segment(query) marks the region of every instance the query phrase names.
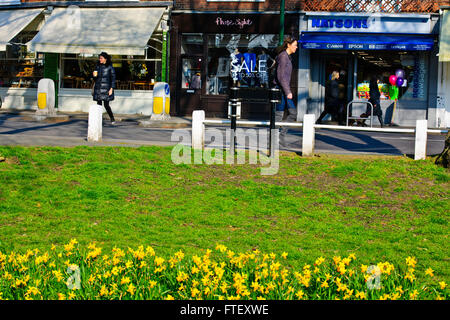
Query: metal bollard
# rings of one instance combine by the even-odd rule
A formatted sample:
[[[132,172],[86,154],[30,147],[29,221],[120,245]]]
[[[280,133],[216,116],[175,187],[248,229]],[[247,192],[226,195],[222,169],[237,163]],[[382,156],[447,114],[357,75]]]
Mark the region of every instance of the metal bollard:
[[[236,140],[237,115],[236,114],[237,106],[239,102],[238,93],[240,88],[238,87],[231,87],[230,90],[230,97],[231,113],[230,118],[231,116],[231,123],[230,144],[230,155],[234,157],[232,158],[234,159]]]
[[[276,105],[281,102],[280,101],[280,89],[276,87],[274,87],[270,89],[270,101],[271,105],[270,114],[270,126],[269,128],[270,132],[269,149],[269,154],[270,158],[275,156],[276,144],[276,136],[275,123]]]

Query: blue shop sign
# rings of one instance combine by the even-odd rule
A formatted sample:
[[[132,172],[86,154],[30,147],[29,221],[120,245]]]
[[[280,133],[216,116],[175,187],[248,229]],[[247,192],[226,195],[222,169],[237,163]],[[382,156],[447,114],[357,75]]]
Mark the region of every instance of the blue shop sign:
[[[429,51],[433,49],[434,45],[434,37],[427,36],[429,37],[409,35],[359,35],[357,34],[347,35],[334,34],[302,33],[301,37],[299,41],[303,49],[359,50],[383,50],[406,51]]]
[[[423,14],[392,14],[370,13],[345,13],[347,14],[329,12],[323,13],[311,12],[313,13],[305,13],[308,18],[308,25],[307,30],[310,32],[355,32],[366,33],[421,34],[433,34],[433,25],[431,19],[431,15]]]

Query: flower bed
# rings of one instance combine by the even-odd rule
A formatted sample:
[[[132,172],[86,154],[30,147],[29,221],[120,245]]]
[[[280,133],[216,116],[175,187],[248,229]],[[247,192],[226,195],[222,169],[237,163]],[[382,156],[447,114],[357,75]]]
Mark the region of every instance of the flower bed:
[[[415,257],[407,257],[403,266],[395,266],[387,261],[371,265],[358,264],[354,254],[344,257],[336,256],[328,260],[320,256],[312,265],[305,264],[301,270],[294,270],[288,264],[287,254],[264,253],[257,250],[244,253],[237,253],[219,244],[212,250],[208,249],[201,254],[188,257],[180,250],[169,258],[159,257],[153,248],[140,246],[136,249],[129,248],[125,250],[116,247],[106,254],[97,244],[90,243],[87,248],[82,248],[74,238],[69,243],[60,247],[53,246],[49,252],[41,252],[37,249],[24,253],[12,252],[8,253],[0,252],[0,299],[20,300],[25,299],[42,299],[46,300],[69,299],[75,300],[120,299],[167,299],[186,300],[190,299],[221,300],[257,300],[261,299],[276,300],[312,299],[329,300],[341,299],[362,300],[372,300],[387,299],[395,300],[432,299],[447,300],[449,296],[447,284],[442,281],[435,280],[434,271],[430,268],[424,270],[416,269],[417,263]],[[422,271],[426,283],[419,283],[416,277]]]

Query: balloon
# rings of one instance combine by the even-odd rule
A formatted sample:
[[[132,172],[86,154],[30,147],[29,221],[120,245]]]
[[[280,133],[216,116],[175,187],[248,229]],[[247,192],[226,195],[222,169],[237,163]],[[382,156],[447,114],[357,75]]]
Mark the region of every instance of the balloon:
[[[399,88],[396,86],[390,86],[389,89],[389,95],[391,100],[397,100],[399,96]]]
[[[398,87],[402,87],[404,83],[404,79],[402,78],[398,78],[396,82],[396,84]]]
[[[391,75],[389,79],[390,84],[394,86],[396,86],[396,84],[398,77],[394,75]]]
[[[404,70],[400,69],[398,69],[397,71],[396,69],[395,76],[396,74],[397,78],[401,78],[403,79],[405,78],[405,74]]]

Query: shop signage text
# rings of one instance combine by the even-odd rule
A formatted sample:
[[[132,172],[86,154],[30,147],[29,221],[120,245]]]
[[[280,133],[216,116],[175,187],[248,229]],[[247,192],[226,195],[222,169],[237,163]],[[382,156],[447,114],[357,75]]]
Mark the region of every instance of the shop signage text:
[[[313,17],[312,22],[312,28],[335,28],[342,29],[340,28],[353,29],[367,29],[369,28],[368,19],[314,19]]]
[[[246,26],[251,26],[253,23],[254,22],[250,19],[243,18],[229,19],[224,19],[221,17],[217,17],[216,20],[216,25],[218,26],[222,26],[231,27],[236,26],[240,28],[238,29],[242,29]]]
[[[354,15],[337,13],[315,14],[308,15],[308,31],[315,32],[352,32],[375,33],[382,33],[427,34],[432,33],[433,27],[431,20],[430,15],[384,15],[379,13]]]
[[[347,50],[382,50],[405,51],[428,51],[433,49],[433,44],[379,44],[357,43],[331,43],[311,42],[306,43],[302,43],[302,48],[307,49],[324,49]]]

